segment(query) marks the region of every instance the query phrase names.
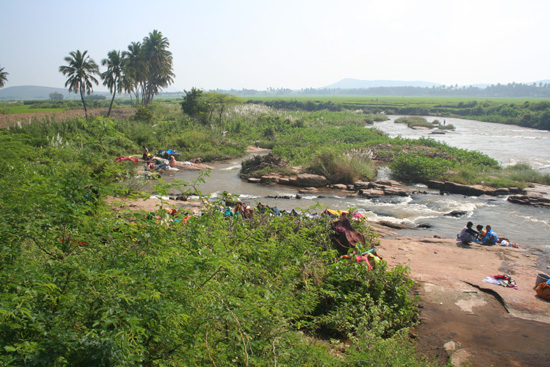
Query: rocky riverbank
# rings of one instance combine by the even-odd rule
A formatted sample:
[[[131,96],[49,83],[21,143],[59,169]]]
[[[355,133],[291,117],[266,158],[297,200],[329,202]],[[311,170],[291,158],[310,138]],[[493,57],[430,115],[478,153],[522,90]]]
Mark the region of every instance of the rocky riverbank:
[[[285,176],[277,174],[264,175],[258,178],[249,178],[248,182],[252,183],[270,185],[283,185],[299,187],[299,193],[313,193],[322,188],[328,188],[340,190],[348,196],[355,196],[369,198],[376,198],[384,196],[408,196],[412,194],[428,194],[426,190],[415,190],[407,188],[406,184],[393,180],[381,180],[374,182],[356,182],[350,185],[338,184],[329,185],[327,179],[323,176],[305,173],[301,173],[294,176]],[[440,194],[455,194],[467,196],[508,196],[507,200],[514,203],[539,207],[550,208],[550,187],[536,184],[531,188],[523,190],[516,188],[495,188],[478,185],[467,185],[451,182],[431,181],[427,184],[428,188],[439,190]]]
[[[496,246],[490,247],[476,245],[464,246],[451,239],[404,237],[395,232],[390,232],[374,224],[375,228],[383,233],[378,251],[390,265],[404,265],[411,269],[410,276],[417,284],[417,293],[421,298],[421,322],[412,332],[418,342],[420,351],[445,362],[449,356],[455,366],[546,366],[550,364],[550,353],[546,345],[550,319],[550,302],[537,297],[534,288],[537,275],[542,271],[537,264],[542,255],[539,251]],[[487,277],[506,273],[516,281],[517,289],[500,286],[482,281]]]
[[[269,168],[274,170],[286,168],[285,162],[271,154],[263,156],[254,156],[251,160],[244,162],[240,177],[247,177],[249,183],[269,185],[282,185],[298,187],[300,193],[314,193],[323,188],[328,188],[340,190],[348,196],[356,196],[370,199],[385,196],[408,196],[412,194],[427,193],[425,190],[411,189],[404,183],[393,180],[383,180],[366,182],[360,181],[349,184],[330,184],[327,178],[321,175],[300,172],[300,168],[296,167],[291,170],[295,173],[289,174],[272,173],[256,177],[249,177],[252,172]],[[437,190],[442,194],[455,194],[467,196],[508,196],[507,200],[514,203],[539,207],[550,208],[550,187],[536,184],[524,190],[516,187],[495,188],[481,185],[467,185],[454,182],[432,180],[427,183],[428,188]]]
[[[448,193],[469,196],[479,196],[483,195],[494,196],[504,196],[509,195],[507,200],[514,203],[533,206],[550,208],[550,186],[535,184],[531,187],[524,190],[517,188],[495,188],[478,185],[467,185],[445,181],[429,181],[427,185],[430,188],[440,190],[441,193]]]

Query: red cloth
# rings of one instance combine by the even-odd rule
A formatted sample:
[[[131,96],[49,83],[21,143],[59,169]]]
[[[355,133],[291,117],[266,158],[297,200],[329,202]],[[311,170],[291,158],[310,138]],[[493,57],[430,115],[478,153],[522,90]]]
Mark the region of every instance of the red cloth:
[[[116,158],[116,160],[117,162],[130,160],[131,161],[135,163],[138,163],[138,159],[133,157],[120,157]]]
[[[335,241],[337,245],[337,248],[340,253],[347,253],[347,249],[354,247],[359,242],[365,244],[365,239],[363,234],[357,232],[353,229],[349,220],[347,216],[342,215],[339,220],[332,223],[332,227],[335,232]]]

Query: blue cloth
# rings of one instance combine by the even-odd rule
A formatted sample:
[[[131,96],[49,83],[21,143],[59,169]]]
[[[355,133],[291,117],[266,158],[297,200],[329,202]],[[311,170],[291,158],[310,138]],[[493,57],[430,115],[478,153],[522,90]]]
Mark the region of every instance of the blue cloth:
[[[496,234],[493,230],[489,230],[485,235],[482,240],[482,243],[485,244],[494,244],[496,243],[498,238]]]

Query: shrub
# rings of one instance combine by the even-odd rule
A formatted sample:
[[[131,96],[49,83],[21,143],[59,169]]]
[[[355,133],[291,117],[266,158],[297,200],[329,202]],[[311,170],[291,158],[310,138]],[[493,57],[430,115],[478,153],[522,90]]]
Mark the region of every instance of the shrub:
[[[443,180],[449,170],[457,166],[457,162],[453,160],[449,160],[437,157],[428,157],[420,153],[410,153],[408,154],[401,154],[396,157],[394,161],[388,164],[392,171],[392,174],[401,179],[413,182],[426,182],[430,180]]]
[[[139,105],[136,109],[134,116],[134,120],[141,121],[150,122],[153,120],[154,114],[152,108],[147,106]]]

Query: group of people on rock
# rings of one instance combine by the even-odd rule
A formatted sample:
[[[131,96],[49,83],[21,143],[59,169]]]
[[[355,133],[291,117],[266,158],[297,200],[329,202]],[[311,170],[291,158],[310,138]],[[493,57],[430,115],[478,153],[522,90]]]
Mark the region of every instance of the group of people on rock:
[[[498,237],[494,230],[493,231],[490,225],[486,225],[485,228],[481,225],[477,225],[475,230],[473,228],[473,224],[470,220],[458,235],[457,233],[457,240],[462,242],[464,244],[469,244],[473,242],[478,243],[481,245],[492,246],[498,243],[503,246],[517,247],[517,244],[511,243],[509,239],[504,237]]]

